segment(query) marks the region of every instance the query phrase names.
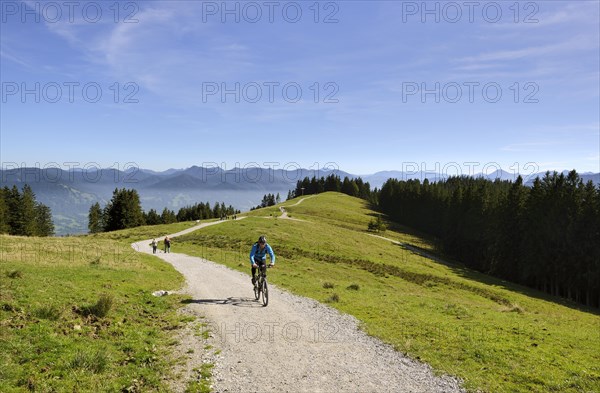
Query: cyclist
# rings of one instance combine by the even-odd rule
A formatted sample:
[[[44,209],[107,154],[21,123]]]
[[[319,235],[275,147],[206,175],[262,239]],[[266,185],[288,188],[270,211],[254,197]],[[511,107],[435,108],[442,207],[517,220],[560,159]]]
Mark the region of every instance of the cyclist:
[[[254,285],[256,281],[256,271],[259,266],[261,267],[265,265],[266,261],[266,254],[268,253],[270,257],[270,266],[273,266],[275,263],[275,255],[271,247],[267,242],[265,236],[260,236],[257,242],[253,244],[250,253],[250,260],[252,267],[251,271],[252,275],[252,284]]]

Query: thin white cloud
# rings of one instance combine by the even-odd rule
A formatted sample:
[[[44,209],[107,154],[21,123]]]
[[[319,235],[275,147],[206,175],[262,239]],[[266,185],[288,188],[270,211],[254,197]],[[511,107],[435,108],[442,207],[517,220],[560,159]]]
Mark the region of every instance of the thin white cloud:
[[[28,69],[34,69],[34,67],[26,61],[14,55],[10,54],[3,50],[0,50],[0,58],[2,58],[10,61],[20,65]]]
[[[600,50],[600,40],[598,26],[598,2],[579,2],[566,3],[558,2],[530,3],[538,7],[535,16],[538,22],[529,24],[508,22],[495,24],[483,24],[481,28],[483,34],[479,35],[478,47],[473,48],[476,53],[465,55],[469,51],[459,51],[460,55],[451,60],[455,65],[449,69],[457,76],[472,74],[477,77],[527,77],[559,79],[567,73],[572,81],[574,72],[578,75],[586,70],[587,64],[595,58],[597,67],[597,55]],[[524,3],[521,9],[521,19],[530,14],[533,8]]]
[[[470,66],[483,66],[480,63],[517,60],[525,58],[537,59],[543,56],[563,56],[564,54],[579,51],[590,51],[599,48],[599,43],[592,37],[579,35],[568,40],[548,45],[531,46],[514,50],[505,50],[482,53],[474,56],[469,56],[456,59],[458,63],[466,63]]]
[[[561,8],[551,9],[547,11],[542,10],[542,11],[537,18],[542,26],[549,26],[565,24],[597,24],[597,18],[599,10],[599,3],[596,1],[576,1],[567,3]]]
[[[121,81],[132,81],[138,84],[143,92],[151,92],[166,99],[180,101],[190,100],[195,101],[201,98],[202,78],[214,78],[220,75],[218,79],[225,80],[225,75],[234,75],[241,70],[252,68],[251,51],[244,45],[223,35],[212,34],[210,25],[198,22],[200,2],[145,2],[134,16],[138,23],[107,23],[91,26],[79,23],[62,23],[48,26],[49,30],[66,41],[81,54],[87,62],[87,74],[98,74]]]

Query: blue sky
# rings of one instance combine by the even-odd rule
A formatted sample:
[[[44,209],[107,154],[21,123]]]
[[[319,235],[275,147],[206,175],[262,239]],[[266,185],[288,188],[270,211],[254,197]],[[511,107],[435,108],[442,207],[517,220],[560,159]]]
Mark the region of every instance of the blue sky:
[[[270,162],[269,166],[335,167],[356,174],[418,166],[429,171],[457,165],[465,172],[487,168],[524,172],[571,169],[600,172],[600,40],[599,1],[443,2],[364,1],[285,2],[115,1],[77,2],[2,1],[0,69],[2,82],[1,135],[1,162],[28,166],[73,163],[123,167],[130,163],[157,171],[216,162],[229,168]]]

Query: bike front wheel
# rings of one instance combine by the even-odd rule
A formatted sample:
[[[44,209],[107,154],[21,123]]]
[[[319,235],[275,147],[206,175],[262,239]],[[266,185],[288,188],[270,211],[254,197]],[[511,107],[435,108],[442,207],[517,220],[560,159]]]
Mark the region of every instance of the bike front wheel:
[[[255,300],[257,300],[258,302],[260,295],[261,291],[260,290],[260,281],[259,283],[257,279],[257,281],[254,285],[254,290]]]
[[[268,286],[266,279],[263,281],[262,292],[262,297],[263,307],[266,307],[268,304],[269,299]]]

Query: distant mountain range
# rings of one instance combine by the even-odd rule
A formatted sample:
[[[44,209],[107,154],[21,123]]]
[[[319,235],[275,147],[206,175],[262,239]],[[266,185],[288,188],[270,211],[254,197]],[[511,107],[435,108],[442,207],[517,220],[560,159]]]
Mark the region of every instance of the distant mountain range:
[[[346,176],[354,178],[359,176],[338,170],[310,170],[306,169],[290,170],[259,168],[238,168],[226,170],[216,167],[208,168],[193,166],[186,169],[171,169],[161,172],[143,169],[131,169],[124,171],[113,169],[75,169],[65,170],[57,168],[9,168],[0,170],[0,187],[17,185],[20,189],[23,184],[29,184],[35,193],[38,201],[49,206],[52,210],[57,235],[87,233],[87,216],[90,206],[97,201],[103,206],[111,199],[115,188],[136,189],[140,195],[142,206],[145,211],[155,209],[160,213],[166,207],[177,212],[179,208],[201,202],[223,202],[243,211],[259,204],[265,194],[280,194],[281,199],[285,200],[289,190],[295,189],[297,181],[307,177],[326,177],[334,172],[342,179]],[[369,182],[372,188],[380,188],[387,179],[392,178],[403,180],[414,179],[438,181],[447,177],[433,172],[414,172],[384,171],[373,174],[360,176],[365,182]],[[489,179],[516,180],[516,175],[501,170],[488,175],[476,174]],[[585,181],[591,180],[596,184],[600,184],[600,173],[585,173],[580,175]],[[531,184],[537,175],[542,177],[544,173],[522,176],[527,184]]]
[[[140,195],[142,206],[145,211],[155,209],[160,213],[166,207],[176,212],[182,207],[201,202],[209,202],[212,206],[216,202],[222,202],[244,211],[259,204],[265,194],[280,194],[281,199],[285,200],[289,190],[294,189],[297,181],[307,176],[327,176],[333,172],[325,170],[306,170],[288,171],[263,168],[239,168],[227,170],[194,166],[186,169],[171,169],[163,172],[141,169],[132,169],[125,171],[113,169],[72,169],[66,170],[55,168],[7,168],[0,170],[0,187],[17,185],[20,190],[24,184],[29,184],[35,193],[37,200],[51,208],[57,235],[87,233],[87,216],[91,205],[98,201],[104,207],[110,200],[115,188],[136,189]],[[352,176],[344,172],[337,171],[340,176]]]

